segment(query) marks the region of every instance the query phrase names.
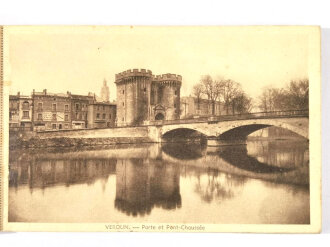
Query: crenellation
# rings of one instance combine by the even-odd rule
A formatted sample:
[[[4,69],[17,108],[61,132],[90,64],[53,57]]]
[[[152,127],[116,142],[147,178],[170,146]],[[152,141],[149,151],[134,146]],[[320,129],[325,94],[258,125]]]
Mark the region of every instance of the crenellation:
[[[169,73],[160,75],[153,75],[152,71],[144,69],[132,69],[116,74],[115,78],[115,82],[117,86],[117,126],[138,125],[146,121],[161,120],[172,120],[180,118],[180,90],[182,81],[182,77],[179,75]]]
[[[146,77],[151,78],[152,76],[152,72],[150,70],[142,69],[134,69],[132,70],[127,70],[122,72],[115,75],[115,83],[121,83],[126,79],[132,79],[132,77]]]

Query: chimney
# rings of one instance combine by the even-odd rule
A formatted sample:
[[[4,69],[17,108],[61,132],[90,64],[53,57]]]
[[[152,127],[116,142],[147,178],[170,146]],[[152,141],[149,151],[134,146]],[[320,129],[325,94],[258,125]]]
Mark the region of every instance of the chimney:
[[[17,95],[19,98],[20,96],[20,92],[18,90]]]
[[[47,95],[47,89],[44,89],[43,91],[44,95]]]

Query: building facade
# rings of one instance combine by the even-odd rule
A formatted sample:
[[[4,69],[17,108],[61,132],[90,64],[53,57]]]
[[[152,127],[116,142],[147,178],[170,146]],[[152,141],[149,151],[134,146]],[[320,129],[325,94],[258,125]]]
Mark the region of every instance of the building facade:
[[[95,102],[88,105],[88,115],[87,113],[88,118],[88,122],[87,127],[90,128],[104,128],[115,127],[116,125],[116,105],[115,103]]]
[[[187,118],[191,118],[201,116],[201,117],[210,116],[212,115],[212,103],[210,100],[204,99],[198,99],[195,97],[189,96],[187,97],[182,97],[181,100],[181,111],[180,118],[182,119]],[[226,115],[226,112],[224,106],[221,102],[217,101],[215,103],[215,110],[214,115],[218,116],[221,115]]]
[[[33,91],[32,97],[33,103],[33,120],[34,130],[52,130],[71,129],[71,99],[70,94],[61,94],[47,93],[46,89],[41,92],[37,92]]]
[[[70,96],[71,100],[71,125],[72,129],[80,129],[87,128],[88,126],[88,106],[94,102],[94,96],[92,95],[87,95],[89,96],[71,94],[69,91],[68,94]]]
[[[26,96],[20,95],[19,91],[16,95],[10,95],[9,100],[9,124],[10,130],[25,130],[27,131],[32,130],[33,119],[33,106],[32,99],[30,96]]]
[[[140,69],[142,70],[135,69],[131,70],[128,70],[115,75],[115,82],[117,89],[117,126],[123,126],[138,125],[156,120],[171,120],[180,118],[180,92],[182,81],[181,75],[168,74],[154,76],[150,70]]]

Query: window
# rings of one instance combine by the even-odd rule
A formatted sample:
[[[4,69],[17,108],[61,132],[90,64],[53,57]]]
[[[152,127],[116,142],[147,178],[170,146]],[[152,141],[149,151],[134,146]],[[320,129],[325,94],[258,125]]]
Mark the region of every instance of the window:
[[[111,114],[109,114],[109,119],[111,119]]]
[[[122,121],[124,121],[124,118],[122,118]]]
[[[106,117],[106,114],[104,112],[103,114],[103,119],[107,118]]]
[[[75,104],[76,110],[77,112],[79,109],[79,104],[77,103]]]
[[[77,118],[78,120],[79,115],[77,112],[75,117],[77,121]]]
[[[146,92],[146,88],[143,89],[144,93]]]
[[[37,118],[38,120],[42,120],[42,115],[43,114],[39,113]]]
[[[100,110],[99,106],[97,106],[97,110]]]
[[[176,108],[176,103],[174,103],[174,108]]]
[[[68,115],[66,113],[65,117],[65,121],[70,121],[68,119]]]
[[[12,120],[12,113],[10,111],[9,116],[9,120]]]
[[[52,129],[56,129],[57,128],[56,124],[52,124]]]
[[[29,102],[25,101],[24,103],[23,101],[23,109],[29,109]]]
[[[103,112],[105,110],[105,106],[103,106]]]
[[[122,104],[124,107],[124,102]]]
[[[42,106],[43,106],[42,102],[39,102],[38,105],[38,110],[41,111],[42,110]]]
[[[96,118],[99,119],[100,117],[100,113],[97,113]]]
[[[69,111],[69,105],[66,104],[65,106],[65,110],[66,112]]]
[[[177,90],[175,90],[175,95],[177,95]]]
[[[124,92],[126,91],[122,90],[122,94],[124,94]]]
[[[23,117],[24,119],[28,119],[29,117],[29,111],[23,111]]]
[[[52,120],[57,120],[57,115],[55,114],[52,115]]]
[[[55,111],[56,111],[57,107],[56,108],[56,104],[55,102],[52,106],[52,110]]]

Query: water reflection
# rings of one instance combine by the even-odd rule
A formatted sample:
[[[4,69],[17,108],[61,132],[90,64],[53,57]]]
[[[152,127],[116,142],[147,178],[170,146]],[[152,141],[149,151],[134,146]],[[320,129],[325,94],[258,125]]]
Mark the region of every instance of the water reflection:
[[[179,167],[171,165],[164,165],[156,160],[150,160],[146,161],[142,159],[119,160],[116,169],[116,192],[115,207],[119,210],[133,216],[149,214],[154,206],[160,207],[167,210],[175,209],[181,207]]]
[[[210,149],[204,144],[156,144],[140,146],[128,145],[101,149],[83,150],[50,150],[42,152],[39,150],[11,151],[10,160],[9,221],[38,222],[128,222],[141,219],[153,222],[183,222],[246,223],[309,223],[309,193],[308,144],[302,142],[283,145],[278,143],[254,141],[244,145],[220,147],[216,149]],[[54,200],[63,204],[61,210],[54,207]],[[263,199],[279,197],[282,200]],[[282,217],[278,215],[277,209],[281,209]],[[300,211],[291,211],[296,207]]]

